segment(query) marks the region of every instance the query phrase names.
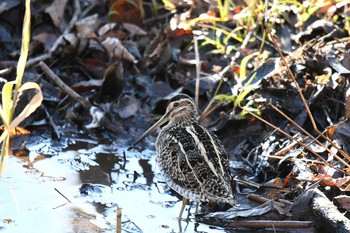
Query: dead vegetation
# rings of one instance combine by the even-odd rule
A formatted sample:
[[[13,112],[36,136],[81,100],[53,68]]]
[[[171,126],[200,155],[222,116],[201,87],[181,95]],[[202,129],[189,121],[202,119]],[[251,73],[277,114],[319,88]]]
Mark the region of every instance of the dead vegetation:
[[[55,0],[48,3],[44,1],[32,1],[32,34],[28,60],[24,80],[39,83],[44,99],[38,111],[20,125],[30,130],[36,128],[50,128],[53,138],[60,138],[76,131],[110,131],[103,136],[124,140],[119,145],[124,146],[139,136],[156,117],[163,112],[167,100],[175,94],[183,92],[195,97],[202,112],[201,122],[220,136],[231,155],[232,172],[237,182],[237,200],[241,203],[240,207],[219,212],[196,215],[196,221],[231,228],[287,229],[290,233],[295,228],[302,228],[307,232],[350,232],[348,192],[350,188],[349,124],[346,120],[350,115],[348,92],[350,68],[350,40],[349,1],[264,1],[217,1],[213,4],[199,0],[139,1],[114,0],[110,1],[67,1]],[[21,17],[25,9],[22,1],[5,1],[0,6],[0,75],[4,83],[14,80],[21,42]],[[28,102],[20,100],[18,108],[24,108]],[[138,149],[147,148],[152,139],[146,142]],[[23,94],[21,100],[30,98]]]

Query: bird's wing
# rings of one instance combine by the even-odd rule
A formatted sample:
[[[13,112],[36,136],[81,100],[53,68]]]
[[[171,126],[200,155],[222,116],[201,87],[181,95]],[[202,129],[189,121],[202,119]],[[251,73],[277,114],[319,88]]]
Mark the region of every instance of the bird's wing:
[[[216,176],[226,176],[230,174],[229,171],[228,155],[225,150],[224,147],[216,135],[209,131],[201,125],[197,124],[193,124],[187,128],[187,132],[188,131],[192,132],[193,137],[201,151],[201,154],[211,170]]]
[[[203,177],[214,175],[217,177],[224,177],[229,175],[228,157],[221,143],[217,137],[201,126],[196,124],[181,128],[177,128],[169,132],[171,136],[166,141],[170,150],[172,150],[172,164],[179,166],[178,171],[188,172],[192,171],[195,175],[203,173]],[[203,182],[202,177],[196,177],[199,183]],[[165,153],[169,154],[171,153],[167,152]]]
[[[225,151],[223,146],[218,138],[203,127],[196,124],[190,126],[176,129],[176,133],[173,133],[173,140],[176,145],[172,145],[173,151],[173,158],[178,161],[176,164],[178,167],[177,171],[183,175],[184,179],[183,183],[186,183],[192,190],[195,183],[196,183],[196,187],[200,188],[202,193],[210,199],[215,199],[216,197],[221,195],[226,196],[230,196],[232,193],[231,180],[231,176],[229,172],[228,159],[227,153]]]

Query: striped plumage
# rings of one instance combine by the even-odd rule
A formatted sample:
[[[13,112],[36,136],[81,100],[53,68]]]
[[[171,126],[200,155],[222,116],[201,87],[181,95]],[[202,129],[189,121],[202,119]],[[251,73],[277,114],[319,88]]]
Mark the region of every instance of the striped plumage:
[[[191,200],[200,201],[206,201],[225,202],[234,205],[236,204],[231,185],[232,178],[231,178],[228,160],[228,155],[218,137],[199,124],[197,119],[198,115],[196,106],[192,98],[185,94],[181,94],[170,99],[166,112],[163,117],[141,136],[133,145],[137,144],[142,139],[164,123],[169,122],[161,130],[157,138],[156,143],[157,159],[161,173],[168,185],[182,196]]]

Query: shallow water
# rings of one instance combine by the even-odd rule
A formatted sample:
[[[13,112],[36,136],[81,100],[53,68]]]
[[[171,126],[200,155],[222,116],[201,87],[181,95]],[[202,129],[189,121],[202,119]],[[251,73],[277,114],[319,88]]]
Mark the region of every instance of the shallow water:
[[[180,232],[180,227],[177,219],[182,203],[177,196],[172,195],[159,173],[155,158],[155,151],[147,150],[142,152],[132,151],[127,151],[116,144],[111,140],[98,141],[92,138],[87,138],[80,135],[56,143],[49,138],[37,138],[36,142],[28,143],[29,157],[18,158],[11,156],[8,161],[6,171],[0,181],[0,201],[1,205],[0,214],[2,221],[0,227],[0,232],[46,232],[116,232],[116,211],[118,207],[122,209],[122,232]],[[196,223],[194,217],[195,208],[188,205],[183,217],[188,219],[181,221],[181,228],[183,232],[224,232],[224,230]]]

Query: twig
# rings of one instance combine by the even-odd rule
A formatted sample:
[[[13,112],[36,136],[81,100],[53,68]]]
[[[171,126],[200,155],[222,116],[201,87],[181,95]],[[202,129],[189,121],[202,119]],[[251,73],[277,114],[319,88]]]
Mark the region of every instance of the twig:
[[[322,164],[324,165],[324,163],[319,161],[317,161],[310,159],[303,159],[293,158],[292,160],[298,161],[309,162],[309,163]],[[262,157],[266,157],[270,159],[282,160],[287,158],[286,157],[282,157],[277,155],[278,156],[274,155],[261,155]]]
[[[240,106],[238,106],[242,109],[246,111],[251,115],[264,123],[269,126],[286,136],[292,140],[296,141],[296,142],[315,156],[325,163],[327,166],[332,167],[327,160],[326,160],[318,154],[310,149],[303,143],[297,140],[287,133],[269,122],[260,117],[252,112],[247,108]],[[340,172],[341,172],[344,174],[346,174],[347,173],[342,170],[333,166],[333,168]]]
[[[121,233],[121,226],[122,220],[121,222],[122,218],[121,220],[122,214],[122,208],[118,207],[117,208],[116,223],[116,233]]]
[[[212,107],[213,103],[213,99],[212,99],[205,109],[200,116],[198,120],[200,122],[207,117],[213,113],[213,112],[220,106],[216,105]]]
[[[195,92],[195,102],[198,108],[199,98],[199,94],[200,78],[201,64],[199,56],[198,45],[198,39],[196,35],[194,35],[194,48],[195,52],[196,68],[196,75]]]
[[[215,111],[219,106],[217,105],[216,104],[213,108],[212,106],[214,102],[214,98],[218,93],[223,83],[224,73],[224,72],[220,74],[220,81],[216,89],[214,94],[209,103],[200,116],[198,120],[200,122]]]
[[[318,134],[335,148],[336,148],[339,153],[343,156],[349,160],[350,160],[350,157],[341,149],[336,145],[318,129],[310,109],[302,92],[300,87],[288,65],[286,60],[282,53],[282,52],[277,42],[269,30],[266,28],[267,31],[279,54],[284,65],[285,66],[289,76],[290,76],[292,80],[295,85],[299,95],[301,98],[309,117],[314,130]],[[349,167],[350,167],[350,165],[345,165]],[[343,161],[342,163],[345,161],[341,160]]]
[[[298,93],[302,100],[312,124],[315,129],[317,129],[317,127],[310,109],[303,94],[299,85],[290,69],[288,64],[278,44],[273,35],[272,35],[270,30],[266,28],[266,30],[270,38],[275,46],[288,73],[288,74],[294,83],[298,92]]]
[[[57,192],[64,198],[69,202],[71,203],[71,201],[64,195],[56,188],[53,189]]]
[[[256,194],[248,194],[247,197],[248,199],[259,203],[265,203],[272,200],[269,199]]]
[[[39,64],[42,69],[49,78],[54,81],[59,88],[65,93],[78,102],[82,105],[84,109],[90,112],[94,119],[95,120],[104,127],[108,129],[113,132],[117,132],[119,131],[117,127],[106,117],[104,112],[95,106],[94,106],[88,101],[81,96],[72,89],[65,84],[44,62],[40,62]]]
[[[71,20],[66,28],[63,33],[63,35],[68,34],[72,29],[78,20],[81,13],[80,1],[78,0],[74,0],[74,14],[71,19]]]
[[[53,128],[56,135],[57,139],[60,139],[60,133],[58,129],[57,128],[57,127],[52,118],[47,110],[47,109],[43,104],[42,107],[44,110],[46,115],[49,120],[49,122],[52,127]]]
[[[234,221],[228,224],[228,226],[233,227],[257,228],[273,228],[271,227],[278,228],[309,228],[313,226],[313,222],[311,221],[284,221],[286,220],[281,221],[263,220],[249,220],[247,221]]]
[[[143,20],[143,24],[146,25],[155,23],[157,21],[161,21],[165,20],[169,18],[173,15],[175,14],[175,13],[171,11],[172,12],[168,12],[162,15],[153,17],[154,18],[145,19]]]
[[[276,107],[270,102],[268,105],[274,109],[274,110],[280,114],[286,119],[294,125],[300,130],[304,133],[319,145],[324,148],[327,152],[331,154],[340,161],[344,165],[348,167],[350,167],[350,164],[347,163],[341,158],[332,151],[322,143],[313,136],[298,124],[290,118],[279,109]],[[350,160],[350,157],[347,155],[343,157],[347,158],[346,159]]]
[[[43,62],[41,61],[39,64],[41,68],[50,79],[54,81],[63,92],[67,94],[72,98],[81,104],[86,110],[90,110],[91,106],[92,106],[87,100],[82,97],[72,89],[65,84],[47,65]]]
[[[293,149],[297,143],[296,140],[298,140],[302,142],[306,141],[305,140],[304,138],[299,137],[300,135],[300,133],[298,133],[292,137],[296,139],[292,141],[288,146],[284,147],[280,150],[275,153],[274,155],[277,157],[283,158],[281,156],[285,154],[289,151]],[[297,139],[298,138],[300,139]]]
[[[49,53],[45,54],[43,54],[33,58],[29,59],[26,64],[26,68],[29,68],[34,65],[41,61],[44,61],[51,58],[51,54]]]

